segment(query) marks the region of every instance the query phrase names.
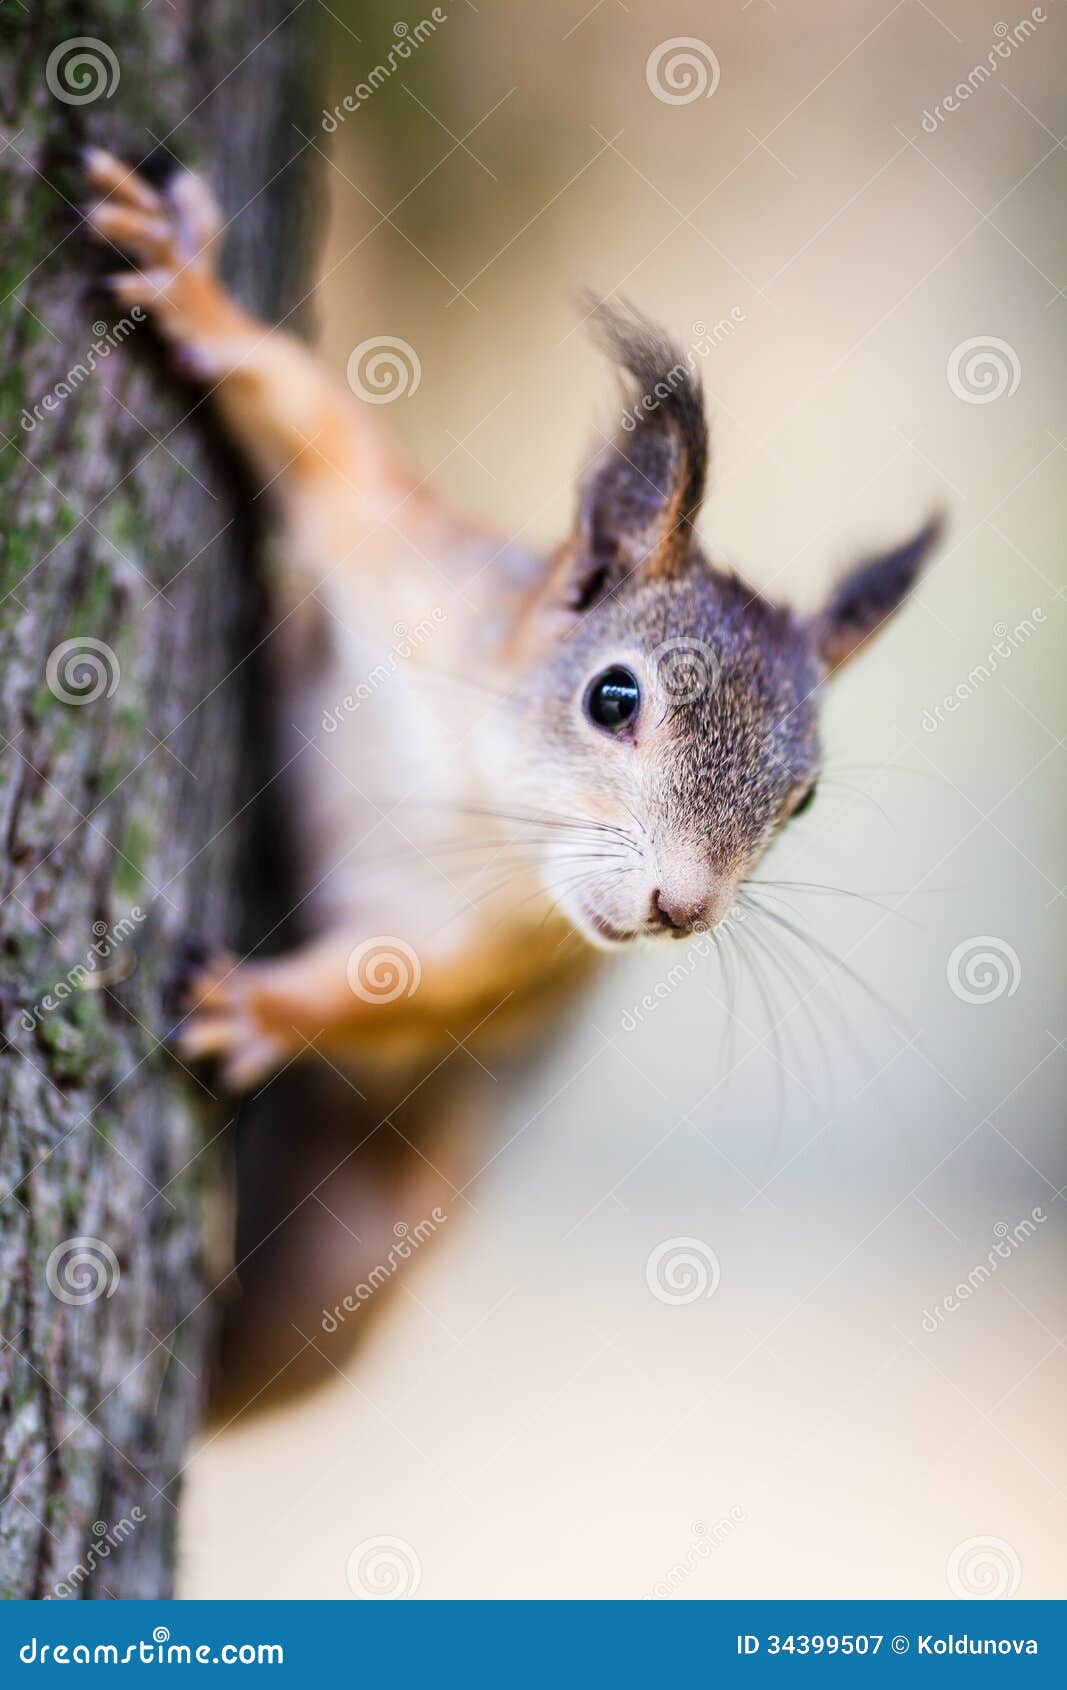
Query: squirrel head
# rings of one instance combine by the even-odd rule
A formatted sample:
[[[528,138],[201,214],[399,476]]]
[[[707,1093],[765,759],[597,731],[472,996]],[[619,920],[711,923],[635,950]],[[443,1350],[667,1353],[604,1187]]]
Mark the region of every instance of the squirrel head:
[[[511,789],[561,825],[546,832],[538,867],[545,888],[574,927],[595,945],[610,947],[642,936],[679,935],[714,927],[730,909],[741,883],[787,821],[812,801],[819,765],[818,707],[823,683],[855,654],[903,602],[942,531],[936,516],[903,545],[854,567],[813,617],[778,606],[708,560],[693,530],[705,488],[709,442],[702,391],[692,363],[641,317],[600,309],[593,315],[601,340],[629,376],[629,407],[616,435],[594,458],[581,485],[574,531],[555,557],[518,630],[518,657],[525,678],[513,723],[520,737],[519,756],[511,740]]]

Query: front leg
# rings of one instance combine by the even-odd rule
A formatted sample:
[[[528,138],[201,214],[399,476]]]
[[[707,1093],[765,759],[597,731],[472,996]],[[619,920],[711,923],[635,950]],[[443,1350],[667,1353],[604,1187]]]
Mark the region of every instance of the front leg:
[[[282,499],[322,498],[324,490],[373,501],[405,488],[405,476],[383,436],[328,367],[294,337],[253,317],[234,302],[218,278],[215,262],[224,224],[210,190],[200,177],[181,169],[158,191],[117,157],[92,148],[84,161],[89,186],[99,196],[86,215],[96,238],[132,259],[135,267],[109,277],[109,286],[121,305],[148,310],[184,372],[208,384],[224,422],[264,483],[273,486]]]
[[[221,956],[194,982],[190,1012],[175,1035],[176,1048],[188,1059],[209,1056],[219,1059],[224,1083],[243,1090],[296,1057],[317,1052],[375,1065],[416,1062],[453,1049],[482,1016],[490,1017],[506,997],[493,980],[467,965],[426,965],[412,946],[394,934],[359,938],[350,933],[324,936],[277,960],[240,962]]]

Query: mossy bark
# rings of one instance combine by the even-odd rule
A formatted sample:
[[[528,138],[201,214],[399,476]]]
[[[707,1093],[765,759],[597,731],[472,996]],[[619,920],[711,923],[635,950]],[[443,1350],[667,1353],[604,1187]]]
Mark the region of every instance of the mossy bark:
[[[141,0],[43,1],[0,12],[0,190],[4,203],[0,290],[0,930],[0,1335],[0,1594],[153,1597],[171,1592],[180,1475],[202,1398],[207,1332],[202,1300],[225,1268],[207,1246],[223,1180],[215,1138],[225,1121],[207,1090],[165,1053],[170,991],[186,939],[233,938],[228,888],[257,729],[246,654],[257,626],[250,537],[236,470],[210,432],[207,403],[172,380],[145,324],[116,332],[117,314],[91,282],[102,266],[79,227],[79,147],[92,140],[135,160],[176,158],[208,169],[232,223],[227,249],[231,281],[246,302],[269,317],[285,312],[303,291],[308,219],[305,101],[313,101],[307,22],[284,0],[187,0],[144,8]],[[100,91],[87,101],[83,70],[57,95],[64,67],[46,68],[60,42],[92,36]]]

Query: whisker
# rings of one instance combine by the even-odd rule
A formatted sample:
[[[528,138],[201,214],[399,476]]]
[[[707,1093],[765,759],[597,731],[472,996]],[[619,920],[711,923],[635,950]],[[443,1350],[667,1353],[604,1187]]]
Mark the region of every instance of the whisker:
[[[878,898],[849,889],[818,883],[795,881],[773,880],[762,877],[746,881],[746,887],[793,891],[803,893],[841,896],[863,902],[916,928],[918,924],[901,912],[897,907],[882,903]],[[887,893],[886,896],[905,896],[906,894]]]
[[[764,911],[771,919],[776,921],[800,941],[809,945],[825,960],[830,970],[841,969],[852,982],[879,1008],[897,1024],[899,1031],[904,1025],[895,1009],[847,960],[815,934],[806,931],[784,917],[777,911]]]
[[[775,948],[766,934],[759,932],[754,926],[748,929],[752,942],[758,945],[769,963],[784,980],[788,990],[794,995],[793,1003],[783,1019],[788,1020],[798,1010],[820,1051],[832,1090],[833,1072],[829,1052],[818,1016],[811,1007],[810,996],[820,982],[820,977],[813,968],[806,966],[806,959],[793,953],[785,953]],[[748,899],[744,899],[744,908],[757,917],[767,917],[769,913]],[[797,1035],[797,1046],[806,1060],[807,1052]],[[800,977],[796,978],[789,972],[790,964]]]

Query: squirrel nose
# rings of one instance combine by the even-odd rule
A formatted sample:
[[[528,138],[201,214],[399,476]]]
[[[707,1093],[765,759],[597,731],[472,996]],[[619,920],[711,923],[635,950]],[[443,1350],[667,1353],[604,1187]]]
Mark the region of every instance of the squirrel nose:
[[[651,895],[651,919],[653,924],[665,927],[680,933],[692,932],[705,919],[705,904],[672,898],[657,888]]]

